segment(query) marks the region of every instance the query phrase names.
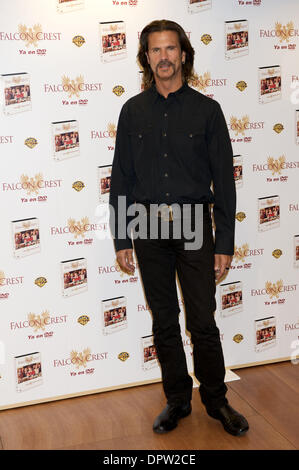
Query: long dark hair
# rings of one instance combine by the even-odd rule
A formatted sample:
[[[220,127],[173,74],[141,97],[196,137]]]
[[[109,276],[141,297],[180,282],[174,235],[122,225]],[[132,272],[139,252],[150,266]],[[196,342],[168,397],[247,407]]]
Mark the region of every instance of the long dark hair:
[[[175,31],[178,35],[181,51],[186,53],[185,63],[182,66],[182,77],[184,82],[192,81],[194,78],[193,63],[194,65],[194,50],[184,30],[178,23],[168,20],[162,19],[164,20],[157,20],[153,21],[146,26],[145,26],[140,35],[139,48],[137,56],[140,65],[143,70],[143,86],[145,90],[151,86],[154,81],[153,73],[147,59],[146,54],[148,51],[148,37],[150,33],[166,31]]]

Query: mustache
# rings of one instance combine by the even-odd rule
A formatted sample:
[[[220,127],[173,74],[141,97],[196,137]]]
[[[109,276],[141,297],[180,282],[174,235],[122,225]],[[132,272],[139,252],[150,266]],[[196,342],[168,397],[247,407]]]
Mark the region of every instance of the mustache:
[[[174,66],[170,61],[166,60],[162,60],[158,63],[157,68],[159,68],[161,66],[172,66],[172,67]]]

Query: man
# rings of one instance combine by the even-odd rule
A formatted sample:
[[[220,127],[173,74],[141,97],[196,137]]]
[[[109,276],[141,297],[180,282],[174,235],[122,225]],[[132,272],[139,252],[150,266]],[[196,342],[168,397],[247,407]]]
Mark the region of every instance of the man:
[[[191,204],[191,221],[194,227],[197,204],[203,204],[202,226],[203,236],[202,248],[186,249],[184,233],[179,239],[173,236],[173,221],[170,209],[167,221],[171,237],[135,238],[134,244],[147,301],[152,312],[154,341],[162,373],[163,388],[167,399],[167,406],[156,419],[153,428],[156,433],[168,432],[176,427],[179,419],[190,414],[193,380],[188,374],[185,355],[180,334],[178,301],[176,287],[176,272],[179,279],[186,309],[187,328],[191,335],[193,346],[194,372],[200,383],[200,395],[209,415],[221,421],[226,431],[234,435],[244,434],[249,428],[245,418],[231,408],[225,396],[227,388],[224,382],[225,370],[219,331],[214,320],[215,302],[215,279],[219,280],[229,268],[234,250],[235,186],[233,175],[232,149],[226,124],[220,104],[187,86],[193,75],[194,51],[184,31],[177,23],[165,20],[151,22],[141,32],[138,58],[144,73],[144,91],[126,102],[121,111],[117,131],[116,146],[112,170],[110,204],[114,210],[115,220],[110,219],[119,266],[126,271],[134,273],[132,241],[128,233],[125,238],[120,235],[120,225],[124,217],[126,227],[132,219],[128,215],[119,214],[119,196],[126,196],[126,208],[135,202],[144,204],[147,209],[154,204],[178,205]],[[216,231],[214,244],[209,204],[213,203]]]

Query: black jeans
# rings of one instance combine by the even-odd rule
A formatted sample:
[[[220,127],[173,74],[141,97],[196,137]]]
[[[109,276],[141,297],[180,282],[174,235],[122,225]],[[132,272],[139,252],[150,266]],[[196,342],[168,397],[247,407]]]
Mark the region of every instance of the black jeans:
[[[223,354],[218,329],[215,322],[214,313],[216,306],[215,298],[214,243],[212,233],[211,217],[209,213],[203,213],[203,243],[201,248],[196,250],[188,250],[184,249],[185,238],[175,239],[171,238],[171,231],[172,222],[168,222],[170,229],[170,239],[142,239],[138,238],[133,241],[141,274],[146,298],[152,313],[154,342],[161,367],[163,386],[168,403],[177,403],[191,400],[193,382],[188,373],[185,353],[183,347],[179,322],[179,309],[176,284],[176,272],[179,280],[184,300],[186,316],[186,326],[191,335],[193,350],[194,373],[200,384],[199,392],[203,403],[209,409],[213,409],[223,406],[227,401],[225,397],[227,388],[224,382],[225,370]]]

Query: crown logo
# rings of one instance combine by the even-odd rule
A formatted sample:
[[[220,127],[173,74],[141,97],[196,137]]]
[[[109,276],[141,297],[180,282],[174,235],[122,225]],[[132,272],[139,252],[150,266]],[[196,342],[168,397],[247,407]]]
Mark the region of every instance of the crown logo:
[[[29,195],[33,193],[38,194],[40,187],[40,183],[44,182],[43,181],[43,177],[41,173],[37,173],[34,177],[28,177],[27,175],[23,174],[21,176],[20,180],[21,184],[25,186],[27,190],[27,194]]]
[[[12,80],[14,82],[12,83],[20,84],[21,82],[21,76],[14,76]]]
[[[27,47],[32,46],[37,47],[38,43],[37,34],[42,32],[42,28],[40,24],[36,24],[29,28],[28,29],[26,25],[19,24],[18,29],[19,33],[23,35],[24,37],[23,41],[25,41],[25,46]]]
[[[291,35],[291,31],[294,30],[294,23],[291,21],[286,24],[288,25],[283,25],[279,22],[276,22],[275,25],[275,30],[280,39],[281,44],[284,41],[289,42]]]
[[[62,78],[62,84],[64,88],[68,91],[68,95],[70,99],[74,94],[78,98],[81,90],[80,88],[84,83],[84,79],[82,75],[76,77],[75,80],[71,80],[69,77],[64,75]]]
[[[244,135],[249,123],[249,117],[247,114],[240,119],[238,119],[234,116],[231,117],[230,122],[231,127],[234,131],[236,136],[238,136],[240,134]]]
[[[190,85],[194,88],[203,93],[204,93],[208,90],[206,90],[207,87],[206,82],[211,79],[211,75],[209,71],[207,72],[206,72],[202,75],[198,76],[198,74],[194,74],[193,78],[189,81]]]
[[[110,137],[111,135],[114,141],[116,137],[116,125],[112,123],[108,123],[108,130],[107,128]]]
[[[272,170],[272,175],[275,175],[276,173],[280,175],[283,168],[283,166],[286,160],[284,155],[281,155],[276,161],[274,158],[270,157],[268,157],[267,161],[269,170]]]
[[[270,296],[270,299],[275,298],[273,297],[278,298],[279,296],[280,289],[283,287],[283,282],[284,281],[280,280],[275,283],[272,283],[269,281],[266,282],[265,286],[267,294]]]
[[[4,284],[5,276],[4,272],[2,271],[0,271],[0,287]]]
[[[245,262],[246,253],[249,249],[249,245],[247,243],[245,244],[244,244],[240,247],[236,247],[235,245],[234,256],[236,262],[242,261],[240,262]]]
[[[69,231],[74,234],[75,238],[80,237],[80,235],[83,239],[85,236],[86,229],[85,226],[90,223],[88,217],[82,217],[80,221],[76,221],[76,220],[72,218],[68,219],[68,223]]]
[[[234,27],[236,30],[240,30],[242,26],[242,24],[240,23],[236,23],[235,22]]]
[[[46,322],[50,319],[50,315],[48,310],[46,310],[42,312],[42,315],[37,315],[33,313],[29,313],[28,315],[28,319],[29,323],[33,323],[33,327],[35,333],[36,332],[40,329],[43,331],[44,331],[47,324]]]
[[[83,351],[78,353],[77,351],[73,350],[71,352],[71,360],[72,364],[75,364],[77,369],[78,369],[81,367],[86,367],[87,362],[90,355],[91,351],[89,348],[85,348]]]

